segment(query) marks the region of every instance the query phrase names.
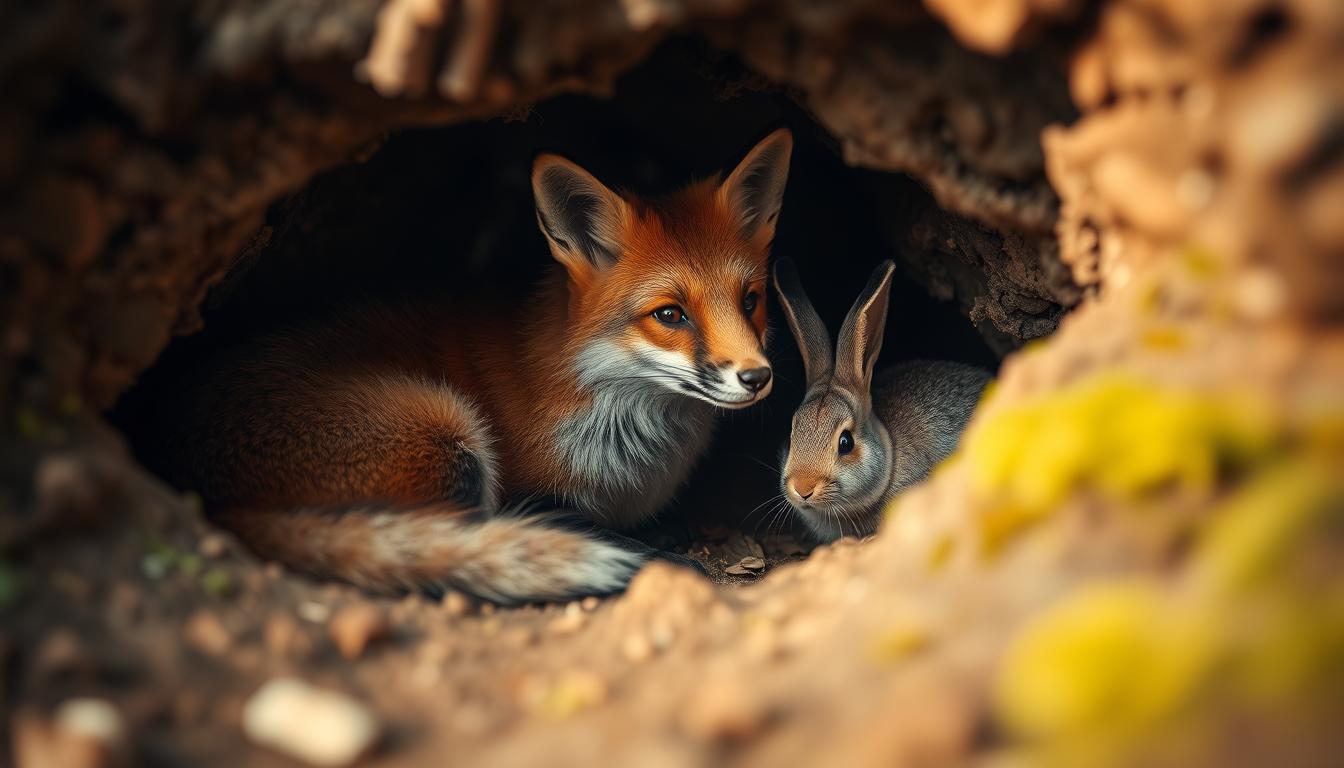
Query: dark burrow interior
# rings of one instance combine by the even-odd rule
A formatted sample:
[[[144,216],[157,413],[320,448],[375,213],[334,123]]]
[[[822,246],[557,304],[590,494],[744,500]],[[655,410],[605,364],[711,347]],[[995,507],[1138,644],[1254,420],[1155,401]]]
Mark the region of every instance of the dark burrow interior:
[[[109,414],[150,469],[162,466],[148,415],[192,367],[223,346],[248,343],[262,332],[374,298],[391,301],[431,293],[443,300],[491,286],[519,295],[517,306],[499,306],[499,312],[527,312],[525,294],[553,263],[536,224],[529,178],[532,158],[543,149],[574,159],[611,187],[655,194],[732,167],[754,141],[779,124],[792,128],[796,146],[772,257],[794,259],[812,299],[833,334],[876,263],[898,255],[920,213],[936,205],[928,192],[910,177],[855,169],[842,162],[838,144],[784,91],[764,82],[732,59],[689,39],[671,41],[618,81],[613,97],[562,96],[492,120],[449,127],[412,129],[390,136],[357,160],[319,175],[303,190],[274,204],[253,243],[205,300],[201,332],[178,339]],[[763,405],[724,414],[711,449],[657,525],[635,534],[655,546],[677,550],[725,531],[788,531],[807,542],[788,513],[776,507],[779,456],[788,439],[790,416],[804,394],[801,358],[782,318],[772,309],[769,351],[778,384]],[[954,302],[938,300],[898,268],[879,367],[912,358],[951,359],[996,369],[999,358]]]

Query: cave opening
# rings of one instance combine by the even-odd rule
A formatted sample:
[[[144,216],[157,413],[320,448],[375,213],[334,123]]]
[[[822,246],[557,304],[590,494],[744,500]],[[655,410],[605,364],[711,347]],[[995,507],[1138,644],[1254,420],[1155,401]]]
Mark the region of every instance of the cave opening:
[[[918,358],[960,361],[995,372],[1000,357],[1017,343],[982,318],[979,328],[967,319],[966,297],[936,294],[908,265],[935,261],[946,254],[920,252],[936,222],[951,218],[920,183],[910,177],[850,167],[842,159],[839,144],[786,90],[764,81],[733,58],[689,37],[664,42],[647,60],[619,79],[610,98],[565,94],[489,120],[443,127],[415,127],[384,137],[349,163],[319,174],[302,190],[274,203],[250,245],[204,300],[200,331],[177,338],[110,414],[146,466],[157,471],[164,465],[161,444],[148,414],[197,366],[222,349],[253,343],[258,336],[294,323],[317,320],[361,302],[414,300],[429,295],[444,301],[487,288],[519,301],[501,312],[527,312],[526,293],[554,265],[536,221],[529,175],[534,154],[551,150],[572,159],[612,188],[657,195],[734,166],[755,140],[779,125],[791,127],[795,141],[788,184],[771,257],[792,259],[832,336],[876,264],[889,257],[898,263],[879,368]],[[774,392],[759,405],[720,416],[714,441],[668,509],[634,536],[659,548],[684,552],[696,544],[753,536],[778,545],[768,556],[799,555],[815,544],[786,508],[778,506],[780,453],[788,443],[790,417],[804,395],[802,358],[771,293],[768,350],[777,377]],[[953,247],[956,233],[979,225],[961,218],[937,247]]]

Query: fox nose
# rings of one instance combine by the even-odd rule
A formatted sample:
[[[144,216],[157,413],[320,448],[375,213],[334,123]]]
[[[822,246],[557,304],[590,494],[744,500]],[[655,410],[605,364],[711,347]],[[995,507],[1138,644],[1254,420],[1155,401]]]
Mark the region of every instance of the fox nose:
[[[765,366],[742,370],[737,375],[740,382],[747,389],[753,392],[758,392],[768,384],[771,379],[772,371],[770,367]]]

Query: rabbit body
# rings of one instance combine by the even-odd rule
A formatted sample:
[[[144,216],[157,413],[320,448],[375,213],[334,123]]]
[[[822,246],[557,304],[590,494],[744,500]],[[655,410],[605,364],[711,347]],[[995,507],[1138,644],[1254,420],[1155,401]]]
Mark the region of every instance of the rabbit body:
[[[894,265],[889,260],[880,265],[846,317],[833,352],[830,335],[805,294],[792,263],[783,260],[776,264],[775,281],[784,313],[803,356],[808,391],[794,415],[788,450],[783,462],[780,487],[785,498],[819,538],[832,539],[847,535],[866,535],[875,532],[887,503],[900,491],[925,478],[935,466],[953,452],[991,376],[980,368],[952,361],[916,360],[902,363],[873,374],[881,344]]]
[[[892,442],[892,473],[881,506],[905,488],[924,479],[934,467],[955,450],[961,434],[974,411],[982,391],[991,378],[985,370],[963,363],[941,360],[912,360],[881,370],[874,378],[871,395],[873,412],[885,427]]]

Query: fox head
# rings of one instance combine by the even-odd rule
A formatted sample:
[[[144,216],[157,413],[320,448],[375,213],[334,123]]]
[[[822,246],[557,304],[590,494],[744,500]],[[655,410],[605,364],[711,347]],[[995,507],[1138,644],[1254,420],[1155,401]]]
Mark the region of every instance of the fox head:
[[[778,129],[756,145],[726,178],[698,182],[662,200],[644,200],[612,191],[577,165],[550,153],[536,158],[532,175],[539,224],[553,256],[567,271],[569,296],[566,318],[581,383],[617,382],[663,388],[727,408],[742,408],[765,397],[772,388],[772,371],[765,352],[768,257],[787,177],[793,138],[787,129]]]

